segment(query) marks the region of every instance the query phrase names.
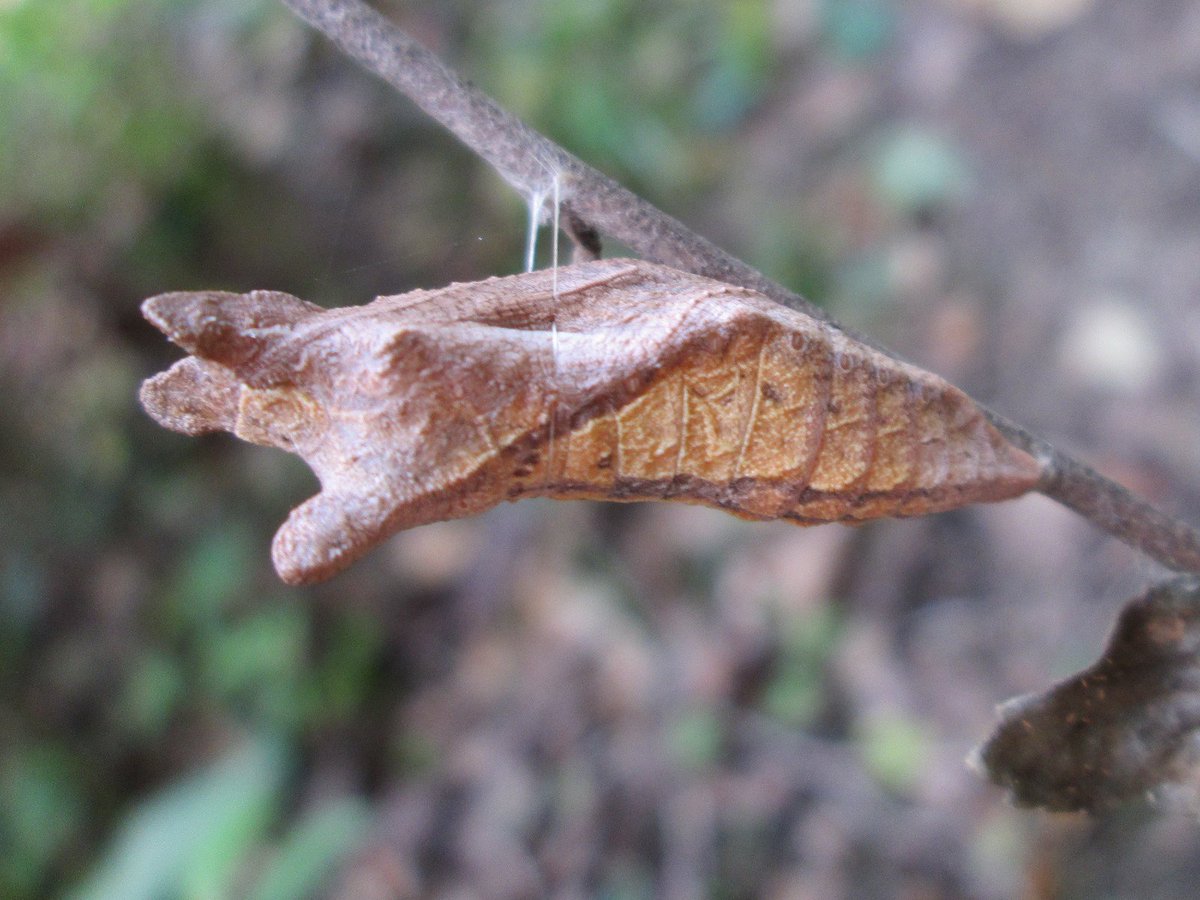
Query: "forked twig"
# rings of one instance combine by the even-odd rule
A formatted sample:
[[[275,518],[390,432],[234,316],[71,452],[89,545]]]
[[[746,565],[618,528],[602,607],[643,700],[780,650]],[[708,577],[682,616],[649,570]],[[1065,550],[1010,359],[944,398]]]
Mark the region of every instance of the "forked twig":
[[[649,260],[755,290],[821,320],[831,321],[824,311],[756,271],[565,150],[505,110],[478,89],[458,77],[434,55],[360,0],[281,0],[288,8],[325,34],[353,58],[400,90],[489,164],[525,196],[536,195],[555,175],[560,179],[565,218],[611,236]],[[1037,489],[1088,519],[1097,527],[1175,571],[1200,572],[1200,530],[1166,514],[1099,473],[999,415],[981,406],[996,427],[1012,442],[1036,457],[1045,471]]]

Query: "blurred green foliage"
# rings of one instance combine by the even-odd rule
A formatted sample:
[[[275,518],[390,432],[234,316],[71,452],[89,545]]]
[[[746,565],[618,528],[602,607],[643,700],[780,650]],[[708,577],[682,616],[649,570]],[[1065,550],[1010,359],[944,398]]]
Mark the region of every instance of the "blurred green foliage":
[[[121,824],[99,865],[74,896],[96,900],[150,898],[165,896],[231,896],[238,862],[254,842],[261,838],[281,799],[280,794],[289,766],[285,749],[276,742],[261,741],[248,743],[204,771],[189,776],[139,803]]]
[[[858,737],[865,764],[883,786],[900,793],[911,789],[927,766],[928,757],[931,750],[927,727],[919,721],[895,715],[866,720]]]
[[[801,727],[813,725],[826,699],[826,667],[832,654],[839,644],[843,630],[835,607],[831,605],[814,609],[802,616],[796,616],[782,623],[782,638],[777,662],[763,699],[764,711],[789,725]]]
[[[69,845],[75,831],[83,825],[86,807],[79,760],[64,746],[47,743],[8,756],[0,764],[0,855],[0,886],[7,895],[16,895],[31,891],[40,883],[43,873]]]
[[[6,98],[0,109],[0,208],[22,209],[68,217],[79,224],[102,209],[105,195],[132,180],[150,191],[174,181],[191,168],[202,133],[198,109],[182,101],[186,95],[174,80],[170,37],[161,30],[161,7],[181,5],[167,0],[134,3],[129,0],[62,0],[54,3],[16,2],[0,6],[0,93]]]
[[[71,896],[84,900],[150,900],[166,896],[193,897],[250,897],[256,900],[282,900],[313,895],[343,855],[355,846],[368,822],[365,806],[358,800],[333,801],[303,814],[277,839],[272,839],[269,828],[286,799],[286,783],[295,768],[285,745],[276,739],[251,739],[203,772],[187,776],[158,794],[142,801],[123,821],[94,871]]]
[[[683,711],[670,726],[668,734],[671,755],[681,766],[691,769],[708,767],[717,762],[722,748],[724,733],[723,724],[717,711],[707,706]]]
[[[358,799],[345,799],[317,809],[300,818],[291,830],[278,842],[269,864],[249,895],[254,900],[287,900],[311,895],[342,857],[357,846],[370,822],[369,808]]]
[[[657,193],[696,188],[721,177],[728,167],[730,146],[723,137],[746,117],[763,95],[775,69],[768,5],[756,0],[706,0],[689,4],[611,0],[582,4],[545,0],[504,0],[480,9],[466,56],[478,78],[509,108],[536,124],[592,164]]]
[[[147,424],[133,402],[146,364],[117,324],[143,278],[204,276],[196,228],[232,197],[242,176],[179,60],[194,28],[215,43],[236,45],[281,27],[300,32],[302,27],[270,2],[67,0],[0,4],[0,317],[0,330],[22,342],[0,341],[0,372],[9,395],[28,398],[1,411],[4,516],[0,540],[0,896],[38,896],[88,872],[80,897],[235,896],[235,886],[265,866],[257,891],[263,897],[310,896],[365,822],[360,799],[334,800],[282,826],[300,736],[354,715],[371,683],[380,640],[353,611],[335,618],[317,649],[310,613],[277,588],[258,592],[252,585],[265,578],[260,512],[219,507],[226,486],[250,479],[222,471]],[[205,721],[275,736],[251,742],[204,772],[202,760],[220,747],[171,763],[163,753]],[[140,799],[123,794],[131,769],[142,783],[163,784]],[[247,484],[245,507],[258,492]]]

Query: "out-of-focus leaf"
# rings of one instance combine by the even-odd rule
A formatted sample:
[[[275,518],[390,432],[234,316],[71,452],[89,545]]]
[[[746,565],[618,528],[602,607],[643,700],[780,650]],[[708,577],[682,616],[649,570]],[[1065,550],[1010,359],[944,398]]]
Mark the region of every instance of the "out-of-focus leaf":
[[[131,175],[143,182],[169,177],[185,168],[196,140],[198,122],[164,74],[173,71],[160,56],[166,41],[139,39],[160,31],[166,22],[156,17],[162,3],[133,3],[128,0],[60,0],[54,3],[19,3],[0,6],[0,94],[6,99],[0,106],[0,204],[78,215],[96,209],[88,200],[97,201],[109,190],[121,190]],[[141,148],[146,141],[154,144],[146,153]]]
[[[731,127],[739,121],[758,98],[765,83],[771,60],[769,37],[770,33],[768,11],[763,3],[737,0],[726,3],[712,65],[700,82],[694,97],[698,122],[707,129],[717,130]]]
[[[216,636],[208,648],[207,671],[213,687],[221,694],[229,694],[252,687],[264,680],[287,675],[299,669],[304,659],[308,620],[300,609],[280,607],[269,609],[236,624]]]
[[[304,673],[307,658],[308,618],[301,608],[280,604],[223,628],[212,635],[204,646],[204,670],[208,687],[221,699],[235,701],[251,718],[287,732],[297,726],[305,711]]]
[[[183,630],[196,627],[211,627],[225,606],[245,580],[252,563],[253,542],[239,526],[222,520],[215,528],[197,541],[183,560],[172,581],[168,606],[173,626]]]
[[[370,686],[372,672],[383,641],[381,630],[365,616],[351,612],[342,616],[333,624],[331,632],[326,638],[326,650],[312,681],[313,703],[312,715],[319,721],[327,722],[349,714],[364,698]]]
[[[15,645],[26,640],[43,608],[43,574],[41,568],[26,554],[14,548],[0,557],[0,635],[4,636],[7,652],[0,655],[0,673],[5,672],[5,663],[15,658],[21,647]]]
[[[878,53],[885,47],[891,36],[894,27],[892,11],[884,0],[824,0],[822,7],[822,32],[825,39],[840,56],[853,60],[866,58]]]
[[[882,784],[894,790],[903,791],[910,789],[921,772],[925,769],[929,750],[927,737],[918,722],[901,718],[883,718],[869,721],[862,730],[859,740],[862,754],[867,767]]]
[[[391,761],[396,771],[415,777],[437,772],[445,762],[445,757],[436,743],[417,730],[404,730],[394,739],[391,749]]]
[[[668,732],[668,739],[672,755],[680,764],[689,768],[700,768],[711,764],[716,760],[721,749],[723,738],[723,724],[712,708],[702,707],[688,711],[675,720]]]
[[[1000,723],[986,742],[971,755],[970,764],[995,783],[1008,789],[1016,803],[1059,811],[1102,810],[1157,793],[1176,792],[1193,805],[1200,805],[1200,577],[1186,576],[1160,584],[1130,602],[1123,611],[1103,656],[1090,668],[1042,693],[1016,698],[998,708]]]
[[[701,133],[726,132],[741,120],[761,94],[776,64],[769,6],[755,0],[707,1],[685,4],[632,3],[618,0],[604,3],[500,3],[486,5],[484,35],[470,54],[475,70],[500,100],[553,135],[561,136],[572,149],[615,174],[653,184],[656,190],[686,190],[725,171],[719,139],[701,140]],[[626,101],[636,94],[636,105]]]
[[[924,130],[910,127],[891,135],[883,141],[876,155],[873,174],[877,188],[887,204],[903,214],[915,214],[953,202],[966,194],[970,184],[970,175],[965,162],[955,147],[941,137]]]
[[[63,847],[64,843],[79,826],[84,809],[74,757],[57,747],[39,747],[11,757],[0,770],[0,894],[29,892],[36,888],[46,869]]]
[[[815,608],[809,615],[792,619],[785,628],[785,639],[773,677],[768,685],[764,699],[765,712],[791,725],[810,725],[825,698],[824,669],[841,633],[841,624],[830,606]]]
[[[268,739],[257,739],[237,749],[205,771],[187,777],[139,803],[127,816],[97,867],[73,896],[82,900],[139,900],[168,896],[227,897],[237,865],[261,838],[279,804],[281,788],[291,765],[283,745]]]
[[[61,461],[74,477],[94,483],[99,490],[120,483],[128,468],[131,452],[124,422],[129,413],[127,394],[136,378],[128,362],[115,353],[106,353],[96,348],[86,361],[61,374],[54,403],[63,433],[55,445]]]
[[[272,862],[251,895],[254,900],[292,900],[317,896],[317,890],[328,877],[338,862],[359,843],[370,822],[369,808],[360,799],[346,799],[315,810],[297,823],[283,839]]]
[[[119,712],[124,725],[139,736],[156,735],[164,730],[172,713],[185,692],[186,684],[179,665],[175,659],[163,652],[147,649],[139,658],[137,664],[126,680],[119,704]]]

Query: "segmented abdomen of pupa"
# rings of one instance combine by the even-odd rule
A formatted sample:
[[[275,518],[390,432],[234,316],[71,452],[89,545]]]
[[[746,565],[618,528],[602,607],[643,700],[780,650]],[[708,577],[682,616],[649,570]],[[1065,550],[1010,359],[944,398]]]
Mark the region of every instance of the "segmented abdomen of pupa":
[[[508,496],[535,494],[617,500],[673,499],[716,506],[749,518],[784,518],[801,524],[926,514],[973,503],[1013,498],[1031,489],[1040,477],[1033,458],[1004,439],[966,395],[939,377],[886,356],[809,317],[780,307],[756,294],[722,285],[692,305],[659,365],[615,383],[606,395],[546,430],[545,448],[510,460]]]

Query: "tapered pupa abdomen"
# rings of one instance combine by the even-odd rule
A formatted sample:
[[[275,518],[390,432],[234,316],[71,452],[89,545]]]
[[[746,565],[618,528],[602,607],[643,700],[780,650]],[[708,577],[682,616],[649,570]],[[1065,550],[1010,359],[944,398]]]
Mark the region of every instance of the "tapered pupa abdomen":
[[[715,319],[707,332],[702,325],[645,386],[634,384],[624,398],[609,397],[609,405],[558,429],[546,468],[524,472],[517,493],[633,500],[668,498],[715,505],[751,518],[787,518],[797,522],[856,521],[887,515],[914,515],[1022,494],[1038,479],[1034,460],[1004,441],[965,395],[938,377],[895,361],[809,319],[794,323],[752,313],[740,315],[732,328],[727,319]]]

